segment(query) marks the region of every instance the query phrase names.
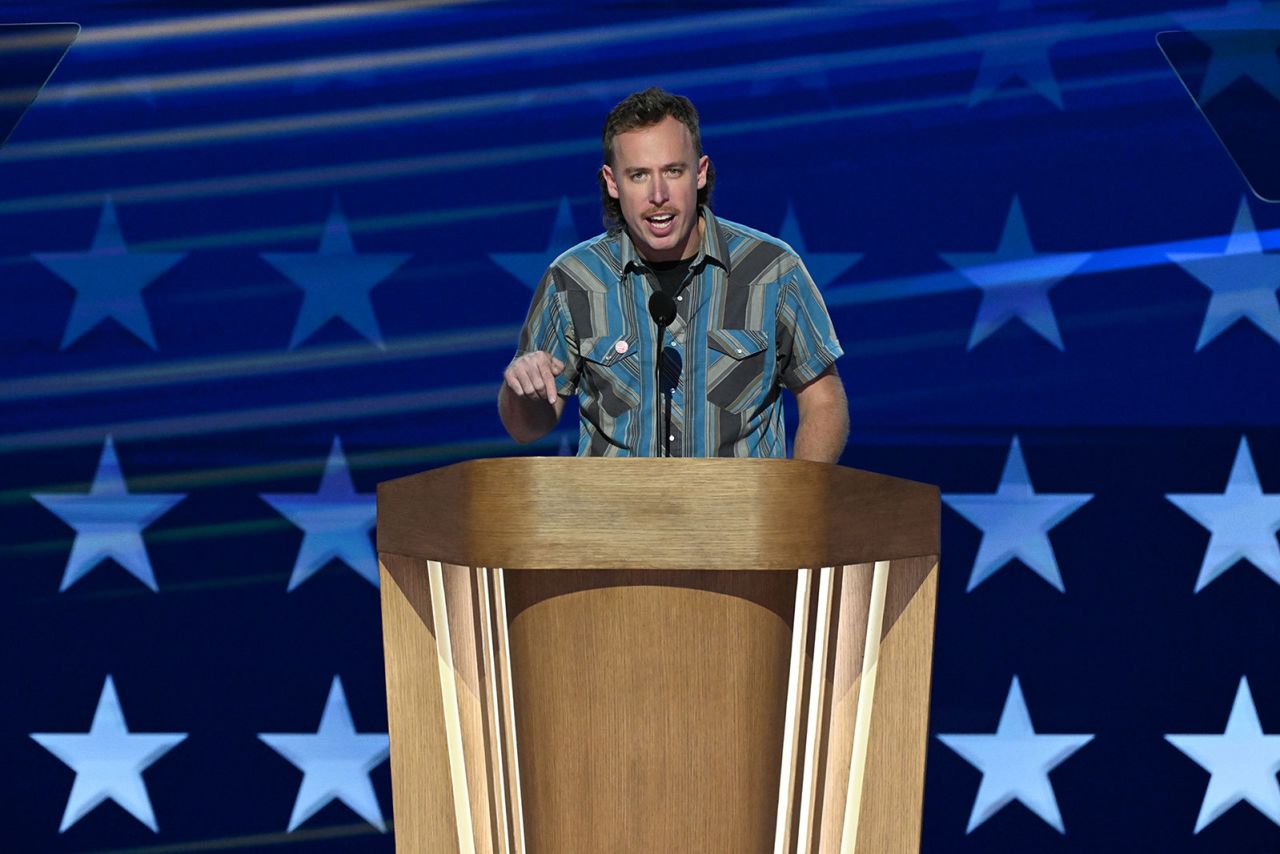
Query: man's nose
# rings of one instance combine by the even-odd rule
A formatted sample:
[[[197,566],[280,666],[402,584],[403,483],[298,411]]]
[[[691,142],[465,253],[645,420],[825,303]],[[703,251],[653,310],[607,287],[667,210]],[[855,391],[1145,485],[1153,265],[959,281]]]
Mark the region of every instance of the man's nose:
[[[658,206],[666,203],[669,199],[669,190],[667,181],[664,176],[658,175],[650,186],[651,191],[649,200],[651,205]]]

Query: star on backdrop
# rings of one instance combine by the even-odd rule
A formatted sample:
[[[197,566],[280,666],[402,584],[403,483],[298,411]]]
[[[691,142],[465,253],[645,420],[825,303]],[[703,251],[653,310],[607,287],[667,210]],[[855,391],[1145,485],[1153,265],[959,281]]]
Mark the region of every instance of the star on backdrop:
[[[1280,585],[1280,545],[1277,541],[1277,533],[1280,529],[1280,493],[1263,494],[1247,440],[1242,437],[1224,491],[1220,494],[1169,494],[1164,497],[1212,532],[1195,586],[1196,594],[1242,559],[1246,560]]]
[[[294,349],[331,320],[337,318],[344,321],[357,332],[380,348],[385,347],[370,297],[370,291],[385,280],[411,257],[411,253],[356,253],[348,225],[336,199],[320,240],[318,251],[314,253],[279,252],[261,253],[261,257],[304,291],[303,303],[291,336],[289,349]]]
[[[980,771],[982,776],[965,833],[970,833],[1014,800],[1021,802],[1060,833],[1065,833],[1064,824],[1048,774],[1095,737],[1091,734],[1041,734],[1035,732],[1018,678],[1014,676],[995,732],[991,734],[957,734],[937,735],[940,741]]]
[[[782,225],[778,237],[791,246],[801,257],[807,270],[820,291],[824,289],[841,275],[863,258],[863,253],[809,252],[797,220],[792,203],[788,202]]]
[[[1222,734],[1200,734],[1166,735],[1165,739],[1211,774],[1194,830],[1196,834],[1242,800],[1248,802],[1274,823],[1280,826],[1280,787],[1276,776],[1280,769],[1280,735],[1264,734],[1246,677],[1241,677],[1226,726]]]
[[[1015,194],[997,249],[988,253],[946,253],[940,257],[982,290],[982,299],[966,348],[971,350],[1012,319],[1020,319],[1058,349],[1063,350],[1064,346],[1048,294],[1051,288],[1080,268],[1091,257],[1091,253],[1035,253],[1019,200]]]
[[[157,345],[141,292],[184,258],[187,253],[138,253],[127,250],[112,199],[108,197],[104,202],[99,221],[90,249],[86,252],[32,253],[35,259],[73,288],[76,294],[60,347],[64,349],[106,320],[111,318],[154,350]]]
[[[1280,344],[1280,302],[1277,298],[1277,290],[1280,286],[1280,255],[1264,253],[1246,198],[1242,198],[1235,222],[1224,251],[1220,253],[1169,253],[1167,257],[1206,286],[1212,293],[1196,346],[1197,352],[1238,321],[1247,320]]]
[[[1252,80],[1274,97],[1280,100],[1280,59],[1275,55],[1276,31],[1280,31],[1280,10],[1272,3],[1264,4],[1258,0],[1238,0],[1210,10],[1194,10],[1173,16],[1180,25],[1209,46],[1211,52],[1200,84],[1197,103],[1204,104],[1240,78]],[[1241,40],[1239,33],[1246,30],[1251,31],[1248,40]]]
[[[76,533],[59,589],[64,591],[107,558],[112,559],[153,591],[159,590],[141,533],[145,528],[184,498],[185,494],[140,494],[128,492],[111,436],[107,435],[89,492],[76,494],[53,493],[31,494],[34,499],[73,528]]]
[[[778,73],[777,68],[770,68],[768,73],[751,74],[748,97],[752,98],[761,97],[778,93],[798,93],[803,92],[816,93],[828,106],[834,106],[835,102],[832,94],[829,76],[825,70],[818,68],[807,70],[799,68]]]
[[[1091,499],[1092,494],[1038,494],[1034,491],[1020,447],[1019,438],[1014,436],[999,485],[994,494],[966,494],[941,496],[945,503],[983,532],[966,591],[970,591],[1016,558],[1062,593],[1066,591],[1048,535],[1049,531]]]
[[[65,831],[106,800],[113,800],[155,833],[158,826],[142,774],[146,769],[188,736],[184,733],[129,733],[112,677],[107,675],[89,731],[85,733],[34,733],[29,736],[77,773],[61,821],[59,832]]]
[[[532,290],[536,288],[546,270],[557,257],[580,241],[572,216],[571,208],[567,195],[561,199],[546,248],[536,252],[506,252],[488,254],[492,261]]]
[[[995,42],[983,45],[979,69],[966,106],[971,108],[984,101],[992,98],[1003,85],[1018,79],[1034,92],[1051,102],[1060,110],[1064,108],[1061,91],[1051,66],[1048,53],[1053,44],[1065,37],[1066,33],[1046,37],[1030,35],[1023,30],[1043,30],[1052,24],[1076,20],[1077,16],[1047,15],[1037,12],[1031,0],[1000,0],[995,22],[1000,31]]]
[[[389,756],[389,736],[385,733],[356,733],[340,678],[335,675],[316,733],[261,734],[257,737],[303,772],[303,779],[296,797],[287,830],[292,831],[333,800],[339,799],[367,822],[385,832],[386,828],[369,773]]]
[[[369,534],[376,521],[376,498],[374,493],[356,493],[339,438],[335,436],[317,493],[283,494],[260,494],[262,499],[305,532],[287,588],[292,591],[335,558],[341,560],[376,587],[379,583],[376,555]]]

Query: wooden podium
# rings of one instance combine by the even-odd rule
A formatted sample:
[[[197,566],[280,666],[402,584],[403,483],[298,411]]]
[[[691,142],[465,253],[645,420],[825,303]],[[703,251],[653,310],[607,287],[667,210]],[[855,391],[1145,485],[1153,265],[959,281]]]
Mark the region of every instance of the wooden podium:
[[[377,527],[397,850],[401,852],[518,852],[561,854],[611,852],[916,852],[919,847],[939,539],[939,492],[932,486],[831,465],[783,460],[512,458],[463,463],[379,484]]]

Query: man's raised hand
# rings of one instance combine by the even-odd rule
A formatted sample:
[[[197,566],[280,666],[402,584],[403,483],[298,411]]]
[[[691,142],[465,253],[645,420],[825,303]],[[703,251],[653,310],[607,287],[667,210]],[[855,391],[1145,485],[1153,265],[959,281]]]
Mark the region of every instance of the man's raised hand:
[[[557,400],[555,377],[560,375],[565,369],[564,363],[544,351],[532,351],[516,358],[510,363],[504,372],[504,381],[509,390],[527,400],[543,400],[554,405]]]

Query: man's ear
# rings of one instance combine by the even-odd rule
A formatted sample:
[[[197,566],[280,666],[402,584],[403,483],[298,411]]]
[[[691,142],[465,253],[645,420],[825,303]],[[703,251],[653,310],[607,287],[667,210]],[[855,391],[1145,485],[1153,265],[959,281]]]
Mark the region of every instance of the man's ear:
[[[600,173],[605,183],[608,194],[614,199],[619,199],[619,193],[614,175],[610,166],[606,164],[601,167]]]
[[[706,155],[702,155],[698,161],[697,174],[697,188],[701,189],[705,187],[707,178],[707,172],[710,158]]]

